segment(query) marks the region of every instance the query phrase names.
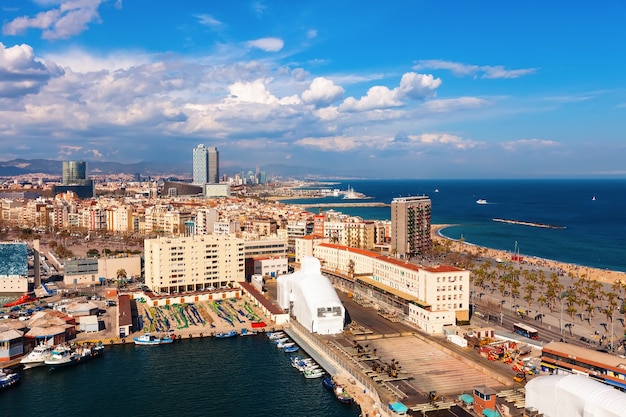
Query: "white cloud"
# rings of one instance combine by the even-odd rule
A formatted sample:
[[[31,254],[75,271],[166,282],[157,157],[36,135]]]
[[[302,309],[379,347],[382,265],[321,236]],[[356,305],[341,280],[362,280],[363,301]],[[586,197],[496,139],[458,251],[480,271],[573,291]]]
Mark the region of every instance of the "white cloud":
[[[152,57],[140,51],[112,51],[105,55],[95,55],[80,49],[72,48],[59,53],[53,53],[45,55],[45,59],[56,62],[60,66],[66,68],[71,68],[72,72],[85,73],[105,70],[109,71],[126,70],[148,63],[152,60]]]
[[[79,34],[85,31],[89,23],[100,23],[100,17],[98,13],[98,8],[104,0],[69,0],[67,1],[62,1],[57,8],[39,13],[33,17],[22,16],[15,19],[4,24],[2,31],[4,35],[18,35],[32,28],[38,29],[42,30],[42,38],[47,39],[66,39]]]
[[[431,69],[442,69],[451,71],[454,74],[458,76],[479,76],[482,78],[490,79],[505,78],[517,78],[534,73],[538,70],[533,68],[510,70],[507,69],[503,66],[493,66],[485,65],[483,66],[467,64],[442,60],[421,60],[413,68],[417,70],[428,68]]]
[[[441,79],[437,78],[435,79],[431,74],[420,74],[412,72],[403,74],[400,85],[397,89],[397,94],[399,98],[407,98],[420,100],[434,95],[435,90],[441,85]]]
[[[278,98],[272,95],[266,88],[265,81],[261,79],[250,82],[246,82],[238,81],[228,87],[230,94],[230,100],[234,102],[244,102],[265,104],[278,103]]]
[[[318,107],[329,104],[343,97],[344,89],[340,86],[335,85],[333,81],[323,77],[316,77],[311,83],[308,89],[302,93],[302,100],[308,104],[313,104]]]
[[[546,140],[534,138],[531,139],[521,139],[513,141],[504,142],[501,145],[505,150],[513,152],[520,150],[524,151],[558,147],[560,143],[550,140]]]
[[[460,98],[432,100],[424,103],[422,107],[428,111],[441,113],[446,112],[463,109],[482,107],[489,103],[487,100],[474,97],[458,97]]]
[[[309,39],[313,39],[317,37],[318,35],[318,34],[317,30],[313,29],[309,30],[308,30],[306,34],[308,40]]]
[[[352,97],[347,97],[339,107],[339,111],[346,112],[355,112],[404,106],[404,99],[423,99],[435,95],[435,90],[441,83],[440,79],[436,79],[429,75],[413,73],[405,73],[402,77],[400,85],[392,90],[384,86],[374,86],[369,89],[367,95],[362,97],[358,100]]]
[[[25,94],[36,93],[52,78],[61,76],[64,72],[54,62],[42,62],[35,57],[33,50],[29,45],[22,44],[7,48],[0,42],[0,97],[17,97]]]
[[[294,143],[297,145],[314,148],[324,151],[338,151],[343,152],[355,149],[361,146],[361,142],[352,137],[345,137],[338,136],[334,137],[309,137],[298,140]]]
[[[195,16],[198,20],[200,24],[207,26],[215,30],[219,29],[223,26],[222,22],[216,19],[211,15],[207,14],[200,14]]]
[[[432,146],[443,146],[459,150],[466,150],[475,148],[483,145],[483,142],[476,141],[469,139],[464,139],[458,136],[445,133],[424,133],[426,134],[414,135],[408,135],[409,142]]]
[[[284,44],[283,40],[273,37],[269,37],[250,41],[247,42],[248,47],[260,49],[267,52],[278,52],[283,48]]]

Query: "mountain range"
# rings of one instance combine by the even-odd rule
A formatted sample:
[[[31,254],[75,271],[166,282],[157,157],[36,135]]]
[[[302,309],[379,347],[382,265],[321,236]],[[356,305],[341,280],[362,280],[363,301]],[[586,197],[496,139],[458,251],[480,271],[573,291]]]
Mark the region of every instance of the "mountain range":
[[[115,162],[97,161],[87,161],[88,175],[139,174],[145,176],[161,177],[165,176],[192,177],[190,164],[151,162],[142,162],[127,164]],[[8,161],[0,161],[0,177],[13,177],[31,174],[43,174],[59,176],[62,174],[62,161],[43,159],[15,159]],[[329,178],[329,174],[316,167],[309,167],[272,164],[257,168],[267,173],[268,177],[298,178],[314,177],[319,178]],[[220,167],[221,174],[232,175],[239,173],[255,172],[256,168],[231,167],[224,168]]]

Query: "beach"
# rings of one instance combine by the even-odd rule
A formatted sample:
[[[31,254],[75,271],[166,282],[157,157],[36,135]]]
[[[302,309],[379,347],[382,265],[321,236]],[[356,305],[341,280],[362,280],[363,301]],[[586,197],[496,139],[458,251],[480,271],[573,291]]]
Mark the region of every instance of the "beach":
[[[518,254],[523,257],[523,262],[528,265],[534,265],[538,267],[548,268],[555,273],[561,273],[567,277],[573,276],[574,278],[583,277],[611,285],[617,282],[626,283],[626,273],[620,271],[616,271],[591,267],[535,257],[528,257],[523,254]],[[441,232],[445,228],[453,226],[452,224],[433,224],[431,227],[431,234],[433,241],[443,244],[450,242],[450,248],[453,252],[472,254],[485,258],[507,262],[518,262],[510,260],[513,254],[508,251],[498,250],[479,246],[459,240],[451,239],[442,235]]]

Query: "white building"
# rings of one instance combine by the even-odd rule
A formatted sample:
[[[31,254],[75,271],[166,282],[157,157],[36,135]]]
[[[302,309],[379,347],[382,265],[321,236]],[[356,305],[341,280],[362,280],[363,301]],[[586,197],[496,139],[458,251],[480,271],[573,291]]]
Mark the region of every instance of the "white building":
[[[254,259],[254,274],[264,276],[268,276],[272,278],[277,278],[278,276],[285,275],[288,271],[288,259],[284,257],[264,257]]]
[[[291,274],[279,277],[277,281],[277,296],[279,306],[285,310],[289,310],[291,315],[310,332],[321,334],[338,334],[343,332],[345,314],[345,310],[335,290],[329,280],[321,274],[321,266],[318,260],[313,257],[302,258],[301,269]]]
[[[453,266],[445,265],[430,267],[415,264],[369,251],[328,243],[321,243],[313,247],[314,256],[319,259],[323,267],[327,271],[354,277],[356,283],[355,292],[361,288],[367,291],[385,294],[391,298],[402,299],[408,308],[403,312],[407,319],[429,333],[443,333],[443,326],[454,325],[459,321],[469,321],[470,272]],[[377,297],[375,301],[380,303],[383,298]]]
[[[541,415],[553,417],[569,417],[574,416],[597,417],[623,417],[626,409],[626,394],[608,385],[581,375],[550,375],[533,378],[525,386],[526,393],[525,402],[526,409],[534,409]]]
[[[192,235],[187,237],[146,239],[144,243],[145,271],[145,283],[151,290],[161,293],[175,293],[201,290],[211,287],[225,287],[235,282],[245,281],[244,241],[233,236]]]

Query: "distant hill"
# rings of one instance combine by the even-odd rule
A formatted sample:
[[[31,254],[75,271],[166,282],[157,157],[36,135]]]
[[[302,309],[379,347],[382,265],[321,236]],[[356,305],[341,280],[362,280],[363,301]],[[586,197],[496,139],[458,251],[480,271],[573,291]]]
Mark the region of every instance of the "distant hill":
[[[139,173],[143,176],[157,176],[170,175],[182,177],[191,177],[190,164],[153,162],[143,162],[128,164],[114,162],[92,161],[87,160],[88,175],[133,174]],[[0,177],[10,177],[38,173],[61,176],[62,172],[62,161],[42,159],[16,159],[8,161],[0,161]],[[265,166],[259,166],[260,170],[265,172],[269,177],[296,178],[309,178],[313,177],[322,178],[335,177],[342,173],[335,173],[331,174],[321,168],[279,164],[270,164]],[[255,172],[256,168],[231,167],[220,168],[221,174],[232,175],[239,173]]]

